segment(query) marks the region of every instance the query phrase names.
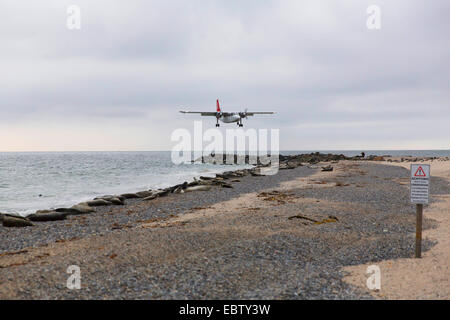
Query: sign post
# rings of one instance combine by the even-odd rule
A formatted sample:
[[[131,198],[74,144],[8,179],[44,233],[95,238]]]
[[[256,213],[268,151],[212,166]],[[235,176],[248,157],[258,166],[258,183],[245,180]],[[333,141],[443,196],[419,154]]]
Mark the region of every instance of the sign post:
[[[430,170],[430,165],[424,164],[411,164],[411,183],[410,187],[411,193],[411,203],[416,204],[416,237],[415,258],[421,258],[422,229],[423,204],[428,204],[429,200],[429,192]]]

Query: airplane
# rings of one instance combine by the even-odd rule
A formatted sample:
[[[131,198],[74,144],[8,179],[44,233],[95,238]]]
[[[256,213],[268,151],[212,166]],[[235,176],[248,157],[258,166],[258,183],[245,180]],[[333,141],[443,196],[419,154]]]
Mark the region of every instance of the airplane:
[[[247,119],[248,116],[252,116],[256,114],[275,114],[275,112],[248,112],[246,108],[244,112],[223,112],[220,107],[219,100],[217,100],[216,103],[217,107],[216,112],[191,111],[180,111],[180,113],[199,114],[202,116],[212,116],[216,117],[217,122],[215,127],[219,127],[219,120],[225,123],[232,123],[236,122],[239,127],[243,127],[242,119]]]

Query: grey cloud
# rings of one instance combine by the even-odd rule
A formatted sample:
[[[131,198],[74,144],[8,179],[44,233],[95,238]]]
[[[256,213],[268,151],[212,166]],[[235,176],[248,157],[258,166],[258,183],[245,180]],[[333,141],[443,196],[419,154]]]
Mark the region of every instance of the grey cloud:
[[[407,142],[412,130],[406,123],[422,121],[427,139],[435,139],[435,132],[440,132],[450,145],[450,136],[444,129],[450,117],[449,65],[450,47],[447,40],[450,23],[447,14],[450,8],[447,1],[377,1],[382,11],[382,30],[370,31],[365,27],[367,2],[303,1],[133,1],[121,2],[80,0],[76,2],[82,9],[82,30],[70,31],[65,28],[66,10],[71,1],[43,1],[30,3],[25,11],[16,1],[5,1],[0,20],[1,49],[0,106],[0,123],[14,124],[25,118],[44,120],[52,118],[72,119],[95,118],[101,121],[124,118],[148,119],[151,124],[156,114],[165,121],[153,122],[152,130],[167,131],[167,145],[169,149],[170,130],[183,123],[184,118],[176,112],[181,108],[213,109],[215,98],[221,98],[224,108],[277,109],[277,117],[252,118],[251,125],[277,127],[286,132],[284,146],[294,146],[296,137],[308,130],[317,134],[309,138],[323,145],[323,135],[334,135],[337,127],[341,140],[364,139],[369,143],[394,136]]]

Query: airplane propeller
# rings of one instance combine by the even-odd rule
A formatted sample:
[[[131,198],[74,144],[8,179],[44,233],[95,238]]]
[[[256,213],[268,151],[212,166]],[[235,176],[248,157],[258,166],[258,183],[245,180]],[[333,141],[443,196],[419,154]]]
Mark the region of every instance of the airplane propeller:
[[[243,118],[247,119],[247,112],[248,108],[246,108],[244,112],[240,112],[239,114],[241,118]]]

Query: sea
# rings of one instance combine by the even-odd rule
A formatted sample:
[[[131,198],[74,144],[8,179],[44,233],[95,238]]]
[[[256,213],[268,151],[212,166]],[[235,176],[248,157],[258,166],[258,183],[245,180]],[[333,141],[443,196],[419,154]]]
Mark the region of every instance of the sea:
[[[98,196],[109,194],[116,194],[168,187],[201,176],[213,176],[217,173],[249,167],[248,165],[219,165],[195,163],[185,163],[178,165],[171,162],[171,151],[148,151],[144,152],[0,152],[0,213],[13,213],[25,216],[41,209],[48,209],[71,206],[77,203],[88,200]],[[364,150],[366,156],[373,154],[380,155],[428,157],[441,156],[450,156],[450,150]],[[319,151],[325,153],[343,154],[347,156],[360,155],[362,150],[343,151],[335,150]],[[310,153],[316,151],[282,151],[281,154],[289,154]]]

